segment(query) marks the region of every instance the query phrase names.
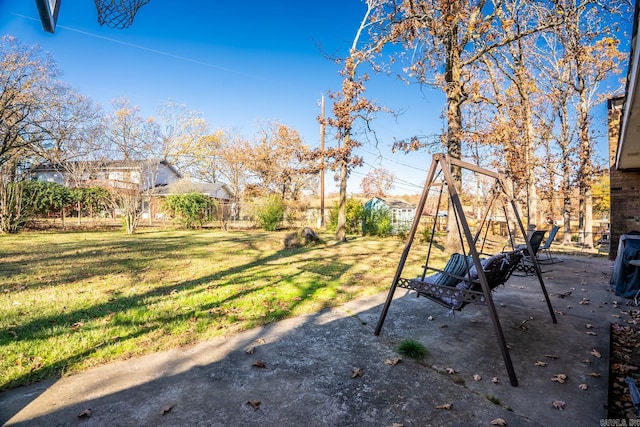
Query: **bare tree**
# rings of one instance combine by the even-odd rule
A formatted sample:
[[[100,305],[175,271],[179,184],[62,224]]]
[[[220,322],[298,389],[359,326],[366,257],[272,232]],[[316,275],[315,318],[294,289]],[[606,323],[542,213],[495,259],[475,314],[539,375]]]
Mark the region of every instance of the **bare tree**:
[[[561,182],[560,191],[563,202],[564,243],[571,243],[571,215],[574,210],[571,202],[574,195],[574,188],[578,186],[579,198],[578,215],[579,243],[593,247],[592,222],[592,184],[597,175],[593,167],[593,137],[591,127],[591,109],[612,96],[617,87],[604,89],[600,84],[612,75],[620,73],[626,54],[619,51],[618,22],[628,14],[628,3],[624,0],[608,2],[606,6],[594,0],[568,0],[558,2],[558,10],[565,18],[566,25],[547,33],[537,46],[539,50],[532,58],[540,71],[539,84],[545,88],[545,97],[553,108],[558,125],[550,131],[558,147]]]
[[[612,74],[621,72],[620,66],[626,55],[618,50],[619,41],[612,36],[617,32],[610,25],[617,25],[615,21],[629,15],[629,4],[624,1],[609,1],[606,6],[595,0],[589,1],[565,0],[560,2],[563,11],[566,16],[566,25],[554,32],[565,51],[565,64],[572,69],[571,78],[568,83],[576,98],[576,116],[578,164],[577,181],[579,192],[579,242],[588,248],[593,248],[592,217],[592,185],[594,177],[593,158],[593,142],[591,134],[591,109],[612,94],[599,90],[600,83]]]
[[[203,118],[203,113],[187,109],[186,105],[171,101],[161,106],[157,120],[162,141],[160,149],[161,156],[169,161],[185,176],[201,179],[207,182],[217,182],[219,178],[219,169],[216,163],[216,156],[222,137],[222,132],[211,133],[208,122]]]
[[[243,198],[244,189],[250,174],[250,165],[252,161],[251,151],[252,151],[250,142],[241,134],[228,131],[225,136],[224,142],[220,147],[218,151],[218,159],[221,175],[227,182],[232,190],[234,199],[231,202],[231,215],[232,219],[239,219],[240,207],[244,202]]]
[[[125,98],[118,98],[112,101],[113,112],[104,119],[104,149],[110,160],[120,160],[126,162],[130,165],[136,165],[140,175],[135,180],[134,177],[124,178],[111,189],[112,201],[113,206],[119,210],[125,221],[125,226],[127,234],[133,234],[138,226],[143,210],[143,201],[152,199],[156,185],[158,169],[160,165],[160,159],[153,158],[153,154],[159,152],[160,136],[158,125],[152,118],[144,119],[139,113],[139,107],[131,105],[130,101]],[[153,213],[149,211],[150,221]]]
[[[0,232],[16,232],[21,224],[22,212],[22,186],[13,184],[22,179],[22,173],[35,158],[34,147],[42,143],[42,134],[39,122],[43,109],[47,107],[47,90],[58,74],[56,64],[37,47],[28,47],[18,42],[14,37],[6,36],[0,38]]]
[[[104,124],[104,132],[103,137],[105,141],[105,145],[111,154],[108,158],[113,159],[121,159],[126,161],[147,158],[149,153],[154,153],[158,151],[159,137],[159,132],[157,123],[152,118],[144,119],[139,113],[139,107],[132,105],[127,98],[121,97],[113,100],[112,105],[113,111],[105,117]]]
[[[325,118],[325,122],[336,129],[337,147],[329,148],[323,152],[315,151],[316,160],[323,156],[324,164],[331,170],[336,171],[336,177],[339,187],[339,203],[336,233],[336,239],[343,242],[346,238],[346,217],[347,183],[350,172],[353,168],[362,165],[362,159],[353,152],[363,143],[356,138],[357,128],[360,121],[364,121],[365,127],[373,113],[381,109],[364,96],[365,90],[365,83],[370,77],[359,68],[370,63],[373,57],[378,53],[383,42],[379,40],[373,40],[369,43],[362,45],[365,33],[376,21],[372,13],[384,2],[380,0],[366,0],[366,10],[354,37],[347,57],[341,60],[343,67],[341,71],[342,81],[341,91],[331,93],[333,118]]]
[[[384,198],[393,187],[395,178],[395,174],[383,168],[376,168],[371,171],[365,176],[361,182],[361,187],[364,197],[377,197]]]
[[[286,201],[298,201],[303,191],[315,188],[308,172],[311,166],[307,159],[309,149],[303,142],[298,132],[282,124],[273,122],[263,124],[258,136],[258,140],[252,150],[252,161],[248,163],[249,170],[253,172],[253,180],[254,188],[263,195],[274,194]]]
[[[405,49],[393,51],[395,59],[402,64],[405,78],[420,84],[441,89],[446,97],[445,117],[447,127],[444,140],[449,155],[454,158],[462,158],[462,142],[464,135],[462,108],[469,99],[474,68],[478,67],[482,60],[497,49],[542,30],[558,24],[560,18],[555,14],[513,14],[513,10],[506,6],[517,3],[523,7],[537,7],[537,2],[525,2],[494,0],[469,0],[461,1],[439,0],[395,0],[382,4],[375,14],[383,24],[372,36],[381,39],[387,38],[402,43]],[[517,22],[523,18],[536,20],[517,32],[505,31],[502,25],[510,19]],[[449,236],[447,245],[450,249],[456,247],[455,230],[456,224],[452,221],[453,215],[449,215]],[[459,187],[462,177],[459,168],[453,168],[453,176]]]

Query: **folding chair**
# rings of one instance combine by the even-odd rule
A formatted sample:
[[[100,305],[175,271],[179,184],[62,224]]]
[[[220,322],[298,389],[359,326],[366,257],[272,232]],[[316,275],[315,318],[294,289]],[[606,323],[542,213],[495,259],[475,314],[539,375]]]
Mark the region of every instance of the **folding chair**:
[[[543,245],[539,248],[538,255],[538,262],[541,264],[552,264],[564,261],[551,255],[550,248],[555,238],[557,233],[561,226],[553,226],[548,237]],[[547,256],[542,260],[540,257],[539,253],[543,253]]]
[[[537,230],[532,233],[529,238],[529,242],[534,253],[529,253],[528,249],[526,244],[516,246],[515,249],[524,251],[524,255],[517,267],[518,271],[524,272],[525,275],[534,274],[535,272],[535,267],[532,261],[532,257],[536,257],[538,260],[538,253],[547,230]]]

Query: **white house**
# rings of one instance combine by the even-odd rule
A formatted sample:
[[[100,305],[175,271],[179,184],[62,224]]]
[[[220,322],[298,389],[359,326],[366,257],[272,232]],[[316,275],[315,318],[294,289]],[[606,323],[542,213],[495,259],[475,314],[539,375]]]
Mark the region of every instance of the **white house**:
[[[387,208],[391,213],[392,229],[394,233],[404,229],[409,229],[416,214],[417,207],[415,205],[400,199],[384,198],[374,197],[366,202],[364,206],[365,209]]]
[[[55,182],[59,184],[74,187],[83,187],[98,186],[106,188],[134,188],[145,192],[153,188],[166,186],[178,180],[183,176],[166,160],[106,160],[104,161],[89,161],[67,162],[63,165],[57,165],[47,164],[39,165],[32,169],[30,173],[32,180],[50,182]]]

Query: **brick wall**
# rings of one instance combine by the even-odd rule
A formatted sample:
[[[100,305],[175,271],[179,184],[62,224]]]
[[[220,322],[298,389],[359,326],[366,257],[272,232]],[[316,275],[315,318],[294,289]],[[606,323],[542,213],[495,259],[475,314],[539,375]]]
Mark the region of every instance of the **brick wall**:
[[[618,147],[620,124],[623,102],[623,98],[617,98],[609,101],[608,107],[609,125],[608,123],[609,135],[610,177],[610,222],[611,240],[609,257],[610,261],[616,258],[620,235],[636,230],[640,232],[640,197],[636,196],[640,193],[640,170],[615,170],[615,159]]]

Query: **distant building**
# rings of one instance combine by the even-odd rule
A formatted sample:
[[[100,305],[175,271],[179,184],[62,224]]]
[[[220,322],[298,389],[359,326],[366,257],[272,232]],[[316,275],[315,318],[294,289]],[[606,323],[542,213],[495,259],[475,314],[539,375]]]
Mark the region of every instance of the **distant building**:
[[[141,191],[147,191],[153,188],[165,186],[183,177],[167,160],[108,160],[104,161],[89,161],[67,162],[63,165],[44,164],[37,166],[30,171],[30,178],[35,181],[53,182],[71,187],[88,187],[97,186],[105,188],[120,188],[137,189]]]
[[[414,218],[416,214],[417,207],[415,205],[400,199],[384,198],[374,197],[366,202],[363,207],[366,209],[372,209],[385,208],[389,210],[391,214],[392,229],[392,233],[397,233],[403,229],[407,229],[411,227]]]

